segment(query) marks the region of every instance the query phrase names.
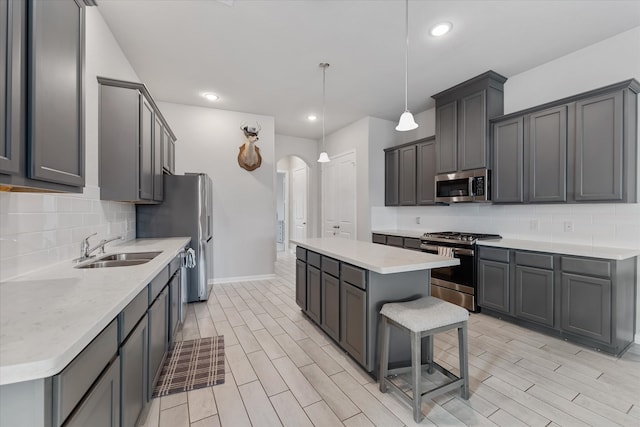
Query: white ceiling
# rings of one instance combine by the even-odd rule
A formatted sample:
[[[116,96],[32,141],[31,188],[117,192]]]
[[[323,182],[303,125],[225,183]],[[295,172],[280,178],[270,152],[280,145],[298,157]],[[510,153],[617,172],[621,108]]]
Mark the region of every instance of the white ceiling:
[[[330,62],[326,77],[326,132],[330,133],[367,115],[396,121],[404,109],[404,0],[98,0],[99,9],[134,68],[156,100],[274,116],[277,134],[314,138],[321,137],[321,120],[311,124],[305,117],[311,113],[322,114],[322,72],[319,62]],[[410,47],[409,60],[409,108],[414,114],[434,106],[430,96],[490,69],[509,77],[640,25],[640,1],[595,1],[544,0],[459,1],[411,0],[409,4]],[[428,35],[428,28],[441,21],[453,22],[453,31],[439,40]],[[222,98],[213,104],[199,96],[204,92],[215,92]]]

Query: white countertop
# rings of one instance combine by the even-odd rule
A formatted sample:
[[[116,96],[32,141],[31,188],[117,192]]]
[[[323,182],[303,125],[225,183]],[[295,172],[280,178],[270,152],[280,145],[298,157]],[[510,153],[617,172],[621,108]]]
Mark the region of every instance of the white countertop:
[[[134,266],[87,269],[75,269],[72,260],[0,283],[0,385],[49,377],[58,373],[96,337],[120,312],[180,251],[191,239],[187,237],[180,238],[140,239],[129,241],[109,248],[109,253],[159,251],[163,252],[147,263]]]
[[[538,241],[505,238],[494,240],[478,240],[477,245],[543,252],[567,255],[571,255],[616,260],[622,260],[634,257],[640,255],[640,249],[635,249],[597,246]],[[427,231],[407,230],[375,230],[371,233],[418,238]]]
[[[622,260],[634,257],[640,255],[640,250],[634,249],[603,247],[547,242],[522,240],[514,239],[501,239],[497,240],[478,241],[477,245],[542,252],[597,258],[615,260]]]
[[[459,260],[455,258],[449,258],[422,252],[360,241],[337,238],[310,238],[308,239],[297,239],[291,240],[300,246],[313,251],[380,274],[388,274],[413,271],[424,270],[455,265],[459,265]]]

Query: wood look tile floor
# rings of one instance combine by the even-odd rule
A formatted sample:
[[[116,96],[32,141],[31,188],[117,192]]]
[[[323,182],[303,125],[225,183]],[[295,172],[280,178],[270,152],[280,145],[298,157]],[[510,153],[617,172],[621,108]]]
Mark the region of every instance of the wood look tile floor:
[[[256,426],[414,426],[411,408],[392,393],[381,394],[376,383],[329,338],[301,313],[295,302],[295,257],[281,253],[276,263],[276,279],[215,285],[209,301],[189,305],[187,316],[178,338],[187,339],[217,335],[225,335],[226,373],[225,384],[153,400],[144,426],[155,427]],[[451,393],[423,402],[423,413],[427,416],[420,425],[457,426],[497,425],[502,426],[640,426],[640,345],[636,344],[619,359],[480,314],[472,314],[469,323],[470,400],[462,400],[457,393]],[[458,361],[456,331],[435,336],[435,358],[456,373]]]

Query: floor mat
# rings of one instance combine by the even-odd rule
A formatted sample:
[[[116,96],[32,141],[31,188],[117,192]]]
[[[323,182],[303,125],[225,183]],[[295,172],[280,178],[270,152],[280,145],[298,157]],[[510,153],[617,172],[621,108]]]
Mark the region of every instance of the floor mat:
[[[225,376],[224,357],[224,336],[217,336],[185,341],[178,341],[173,344],[167,355],[157,384],[153,393],[153,397],[159,397],[224,383]]]

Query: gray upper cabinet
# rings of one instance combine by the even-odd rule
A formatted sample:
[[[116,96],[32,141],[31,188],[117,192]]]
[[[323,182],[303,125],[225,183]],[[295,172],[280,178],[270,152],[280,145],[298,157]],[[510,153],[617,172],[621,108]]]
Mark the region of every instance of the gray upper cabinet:
[[[442,173],[454,172],[458,170],[457,157],[457,105],[456,100],[436,108],[436,144],[437,148],[436,173]]]
[[[435,138],[431,137],[422,142],[417,142],[417,205],[430,205],[435,204],[435,186],[436,164],[436,151]]]
[[[527,137],[525,143],[528,148],[528,201],[533,202],[563,202],[567,200],[567,106],[562,106],[530,114],[526,122],[528,128]]]
[[[449,89],[432,96],[436,101],[436,174],[447,173],[484,168],[491,168],[491,148],[489,134],[489,120],[503,114],[503,86],[506,78],[492,71],[488,71]]]
[[[101,199],[117,201],[143,203],[156,203],[163,201],[163,174],[164,168],[163,139],[176,140],[174,136],[152,98],[143,84],[98,77],[100,88],[99,140],[100,150],[100,177]]]
[[[391,150],[389,151],[385,151],[385,206],[397,206],[399,203],[399,154],[398,150]]]
[[[399,205],[416,205],[416,145],[411,145],[399,148]]]
[[[640,84],[633,79],[511,114],[492,120],[491,131],[493,150],[492,202],[497,203],[620,202],[635,203],[637,199],[637,164],[638,142],[637,95],[640,90]]]
[[[509,119],[492,124],[493,145],[492,201],[495,203],[520,203],[524,201],[523,184],[523,168],[524,164],[523,155],[524,146],[523,121],[522,116]]]
[[[0,74],[0,94],[4,101],[0,111],[0,185],[6,188],[19,187],[26,191],[33,190],[81,192],[85,179],[84,106],[84,4],[79,0],[61,0],[56,2],[43,0],[0,1],[0,54],[5,61]]]
[[[169,174],[175,174],[175,144],[173,139],[167,130],[163,126],[162,149],[163,155],[162,162],[164,171]]]

